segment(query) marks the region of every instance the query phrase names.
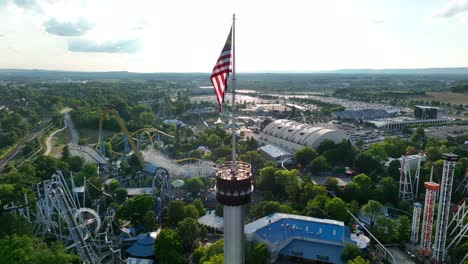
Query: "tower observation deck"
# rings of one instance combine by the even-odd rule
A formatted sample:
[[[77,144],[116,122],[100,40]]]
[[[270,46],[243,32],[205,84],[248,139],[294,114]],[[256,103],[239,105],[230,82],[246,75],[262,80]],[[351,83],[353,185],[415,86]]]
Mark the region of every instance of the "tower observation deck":
[[[240,264],[244,263],[243,245],[244,235],[244,206],[250,202],[253,189],[252,180],[251,165],[248,163],[236,161],[235,165],[230,162],[221,163],[215,166],[216,174],[216,193],[217,201],[224,205],[224,263],[229,264]]]

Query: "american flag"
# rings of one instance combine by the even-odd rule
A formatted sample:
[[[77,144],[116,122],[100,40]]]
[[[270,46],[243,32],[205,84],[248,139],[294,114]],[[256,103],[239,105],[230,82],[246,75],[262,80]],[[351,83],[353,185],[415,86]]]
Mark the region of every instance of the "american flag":
[[[232,39],[232,27],[230,32],[220,56],[217,61],[213,69],[212,74],[210,79],[213,85],[216,98],[219,105],[219,113],[222,109],[222,105],[224,101],[225,92],[227,92],[227,84],[230,72],[232,72],[232,47],[231,43]]]

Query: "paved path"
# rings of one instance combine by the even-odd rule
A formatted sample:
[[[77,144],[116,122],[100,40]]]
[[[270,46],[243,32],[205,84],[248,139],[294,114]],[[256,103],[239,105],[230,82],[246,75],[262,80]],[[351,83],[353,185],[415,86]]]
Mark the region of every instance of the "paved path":
[[[45,155],[49,155],[52,148],[51,139],[52,141],[52,139],[57,133],[62,131],[67,128],[67,127],[66,123],[65,126],[62,128],[57,130],[50,134],[46,141],[46,150],[44,154]]]
[[[69,128],[71,135],[71,140],[69,143],[72,145],[78,145],[79,139],[79,134],[75,127],[75,126],[69,112],[72,110],[70,108],[66,108],[62,110],[61,113],[64,114],[64,120],[65,126]]]

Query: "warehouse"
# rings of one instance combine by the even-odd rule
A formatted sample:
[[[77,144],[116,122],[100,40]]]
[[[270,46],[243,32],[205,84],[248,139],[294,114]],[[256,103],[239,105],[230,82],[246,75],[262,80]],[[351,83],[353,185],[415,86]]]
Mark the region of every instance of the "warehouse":
[[[272,122],[263,129],[258,139],[261,143],[266,145],[269,144],[275,145],[285,150],[294,152],[303,147],[308,146],[316,149],[324,140],[329,139],[337,143],[338,143],[345,139],[348,139],[347,135],[341,130],[331,126],[315,126],[296,122],[294,121],[281,119]]]

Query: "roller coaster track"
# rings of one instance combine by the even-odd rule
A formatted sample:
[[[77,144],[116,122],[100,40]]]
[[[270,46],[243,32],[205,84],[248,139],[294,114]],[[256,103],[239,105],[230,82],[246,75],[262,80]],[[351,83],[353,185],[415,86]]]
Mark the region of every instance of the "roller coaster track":
[[[130,147],[134,152],[142,168],[144,165],[144,160],[135,144],[135,143],[128,130],[123,120],[117,111],[113,109],[103,109],[101,112],[100,120],[99,125],[99,136],[98,143],[96,147],[96,148],[100,153],[104,155],[105,154],[104,139],[103,127],[103,123],[106,118],[106,116],[108,113],[110,114],[115,118],[121,129],[123,134],[127,137]]]
[[[154,138],[156,134],[160,134],[166,136],[170,138],[175,138],[175,136],[166,133],[162,131],[152,127],[148,128],[143,128],[136,131],[130,134],[133,140],[137,142],[137,145],[142,143],[146,143],[149,141],[153,146],[154,144]],[[121,132],[114,134],[111,138],[111,140],[115,140],[121,137],[125,136],[125,134]],[[141,142],[141,139],[138,138],[138,135],[140,135],[143,134],[149,139],[144,140],[146,141]],[[118,155],[128,155],[125,153],[119,152],[112,150],[112,152]],[[118,146],[124,142],[125,141],[120,141],[116,144],[111,145],[114,147]],[[155,133],[152,136],[151,133]]]

